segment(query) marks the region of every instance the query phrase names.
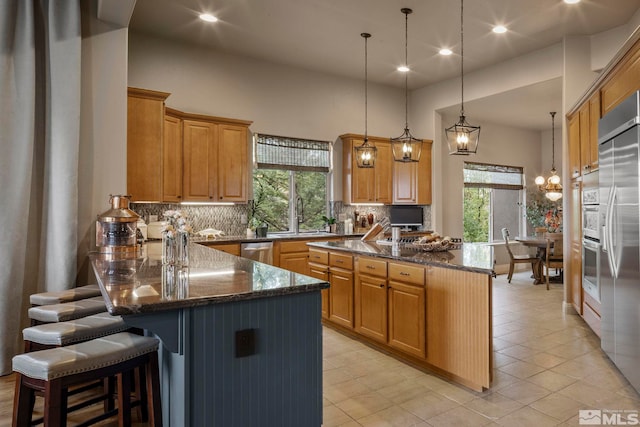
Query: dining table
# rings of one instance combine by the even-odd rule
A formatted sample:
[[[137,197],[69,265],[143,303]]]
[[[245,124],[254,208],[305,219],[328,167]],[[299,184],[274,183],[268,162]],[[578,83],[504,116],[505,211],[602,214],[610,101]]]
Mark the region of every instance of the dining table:
[[[520,237],[516,237],[514,240],[528,247],[532,247],[536,248],[536,257],[540,259],[534,271],[534,286],[545,282],[543,266],[543,263],[546,258],[547,238],[543,236],[524,236]],[[550,281],[562,281],[562,274],[550,277]],[[551,241],[551,246],[553,246],[553,241]]]

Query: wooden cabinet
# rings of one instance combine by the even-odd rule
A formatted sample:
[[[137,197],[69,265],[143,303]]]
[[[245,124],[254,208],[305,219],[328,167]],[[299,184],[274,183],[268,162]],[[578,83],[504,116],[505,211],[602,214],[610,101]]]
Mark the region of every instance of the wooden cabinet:
[[[388,300],[387,277],[387,265],[386,261],[367,257],[359,257],[355,287],[355,330],[362,335],[367,336],[382,343],[386,343],[388,336],[387,330],[388,320]]]
[[[424,140],[421,155],[419,162],[411,162],[407,163],[393,162],[393,204],[400,204],[429,205],[432,201],[432,180],[431,176],[432,164],[432,140]]]
[[[309,276],[329,282],[328,251],[322,250],[315,248],[311,248],[309,251]],[[321,290],[321,300],[322,302],[321,309],[322,319],[329,319],[330,294],[330,288]]]
[[[369,142],[377,147],[377,156],[374,168],[358,168],[354,152],[354,148],[363,144],[363,135],[346,134],[340,136],[343,143],[343,198],[345,204],[358,203],[380,203],[391,204],[393,200],[392,174],[393,162],[389,138],[369,137]]]
[[[248,143],[246,126],[231,125],[218,122],[219,118],[210,118],[201,117],[195,118],[183,119],[184,157],[184,200],[199,202],[247,202],[247,182],[248,170],[247,149]]]
[[[183,183],[183,170],[182,166],[183,148],[182,121],[177,111],[165,107],[163,138],[162,189],[162,201],[167,202],[173,202],[177,203],[182,201]]]
[[[577,113],[568,119],[569,139],[568,143],[569,145],[569,160],[568,162],[570,178],[578,178],[581,174],[581,168],[580,123],[580,114]]]
[[[275,244],[274,253],[277,254],[279,261],[279,267],[285,269],[298,273],[308,275],[309,273],[309,249],[307,245],[307,241],[299,240],[301,241],[290,241],[276,242]]]
[[[569,261],[570,263],[570,285],[572,304],[578,314],[582,314],[582,297],[583,293],[582,284],[582,248],[579,242],[572,241],[570,247]]]
[[[424,267],[390,262],[388,277],[388,345],[402,351],[424,359],[426,353],[425,346],[426,334],[425,321],[425,272]]]
[[[165,112],[165,101],[169,93],[133,88],[128,88],[127,115],[127,191],[131,196],[131,201],[163,201],[163,132]]]
[[[613,68],[606,76],[600,90],[602,105],[602,114],[604,115],[610,111],[634,92],[640,88],[640,41],[637,41],[629,50],[620,61]]]
[[[341,326],[352,329],[354,325],[354,287],[353,256],[340,253],[329,252],[329,278],[330,282],[329,305],[329,320]]]
[[[240,244],[238,243],[219,243],[213,244],[207,243],[207,246],[209,246],[217,250],[218,250],[234,255],[239,256],[241,255],[241,251]]]

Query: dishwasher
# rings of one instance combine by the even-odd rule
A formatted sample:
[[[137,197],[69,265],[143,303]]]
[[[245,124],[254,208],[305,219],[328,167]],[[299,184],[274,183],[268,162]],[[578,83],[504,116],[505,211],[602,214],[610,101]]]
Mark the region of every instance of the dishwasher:
[[[262,241],[264,242],[244,243],[241,244],[241,257],[247,258],[256,261],[271,265],[273,264],[273,241]]]

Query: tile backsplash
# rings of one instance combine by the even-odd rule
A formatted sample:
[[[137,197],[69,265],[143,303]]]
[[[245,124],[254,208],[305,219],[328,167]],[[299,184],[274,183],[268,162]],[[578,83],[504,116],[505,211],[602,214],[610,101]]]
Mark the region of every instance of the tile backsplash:
[[[145,219],[148,224],[150,215],[157,215],[160,221],[165,210],[181,210],[187,217],[195,232],[209,228],[221,230],[228,236],[245,236],[246,224],[242,224],[242,215],[248,214],[248,205],[218,206],[202,205],[184,205],[164,203],[131,203],[130,208]],[[330,203],[331,215],[339,219],[340,214],[345,214],[345,218],[354,218],[356,210],[360,215],[374,214],[374,222],[389,216],[389,206],[361,206],[345,205],[340,201]],[[431,229],[431,206],[424,206],[423,213],[423,229]],[[344,233],[344,222],[338,221],[337,233]]]

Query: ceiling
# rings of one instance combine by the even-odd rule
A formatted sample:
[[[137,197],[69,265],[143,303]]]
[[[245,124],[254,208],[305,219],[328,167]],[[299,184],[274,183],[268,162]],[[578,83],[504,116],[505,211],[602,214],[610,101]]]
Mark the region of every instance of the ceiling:
[[[413,8],[413,13],[408,16],[408,61],[412,71],[408,76],[408,88],[415,89],[460,75],[460,2],[451,0],[137,0],[130,26],[132,30],[299,68],[359,79],[364,76],[364,42],[359,33],[368,32],[373,35],[368,42],[368,81],[404,88],[404,74],[396,71],[396,67],[404,63],[405,48],[405,15],[399,10],[404,7]],[[569,5],[559,0],[467,0],[464,5],[464,73],[492,65],[557,43],[566,35],[587,35],[601,32],[625,24],[640,7],[640,0],[582,0],[579,4]],[[548,129],[548,108],[561,109],[561,84],[559,80],[500,95],[466,105],[474,110],[474,120],[487,120],[499,123],[511,120],[505,117],[539,117],[521,125],[526,128]],[[209,24],[197,19],[200,12],[208,12],[220,18],[217,23]],[[505,25],[510,30],[504,34],[495,34],[490,30],[495,23]],[[447,58],[438,54],[440,47],[448,47],[455,53]],[[458,114],[454,106],[449,113]]]

